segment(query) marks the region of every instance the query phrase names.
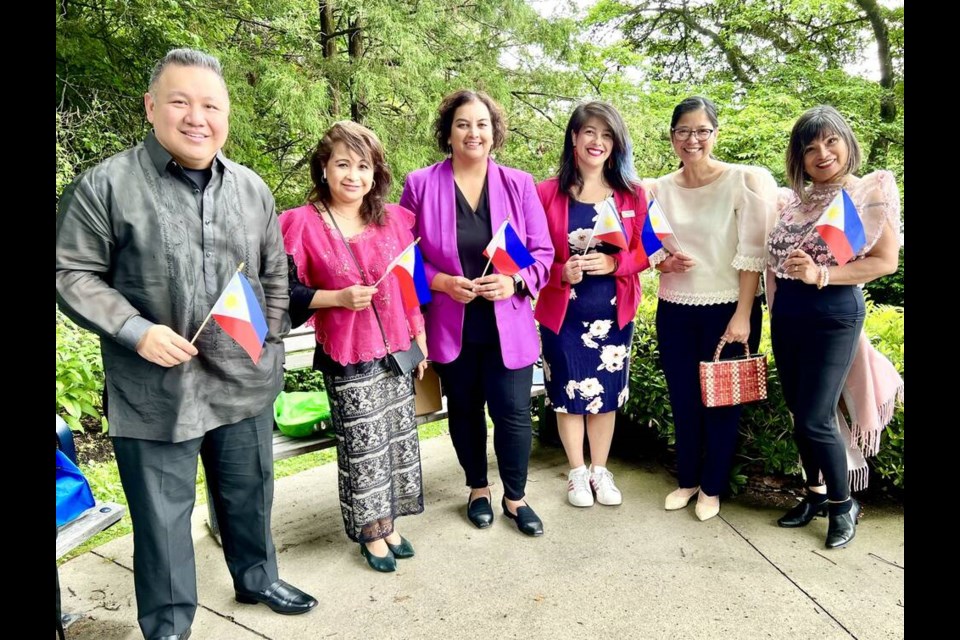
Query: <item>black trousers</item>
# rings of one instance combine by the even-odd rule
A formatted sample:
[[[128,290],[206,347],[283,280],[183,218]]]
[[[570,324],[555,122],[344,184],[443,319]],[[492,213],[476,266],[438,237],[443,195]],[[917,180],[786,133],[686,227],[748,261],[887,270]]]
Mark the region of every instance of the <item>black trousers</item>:
[[[273,406],[260,415],[209,431],[203,437],[176,443],[117,437],[112,439],[122,484],[127,498],[134,531],[134,578],[140,628],[146,639],[182,633],[191,626],[197,607],[196,569],[191,530],[191,516],[195,503],[198,453],[202,459],[220,528],[224,554],[236,590],[254,592],[262,590],[278,579],[276,555],[270,528],[270,522],[274,488],[272,446]]]
[[[771,317],[771,340],[777,367],[786,403],[794,418],[794,433],[808,485],[818,485],[821,473],[827,485],[828,498],[836,502],[849,498],[848,470],[844,443],[840,435],[835,415],[844,382],[854,357],[865,316],[865,309],[862,291],[855,285],[828,286],[822,289],[793,280],[778,279]]]
[[[707,408],[702,401],[699,374],[699,361],[711,360],[718,344],[737,306],[736,302],[707,305],[687,305],[658,300],[656,321],[661,363],[665,376],[674,417],[679,487],[686,488],[700,487],[705,494],[714,496],[725,493],[729,486],[729,474],[736,447],[741,406]],[[749,344],[751,353],[758,351],[762,324],[761,300],[757,297],[751,310]],[[743,344],[733,343],[725,346],[721,356],[726,357],[743,354]]]
[[[514,370],[504,367],[499,343],[479,344],[464,343],[458,357],[450,363],[433,365],[439,376],[448,402],[448,417],[450,433],[460,464],[465,473],[467,487],[476,488],[488,487],[486,446],[487,432],[484,404],[486,404],[494,424],[494,446],[505,496],[512,501],[524,498],[532,436],[532,427],[530,411],[530,392],[532,384],[533,365]]]

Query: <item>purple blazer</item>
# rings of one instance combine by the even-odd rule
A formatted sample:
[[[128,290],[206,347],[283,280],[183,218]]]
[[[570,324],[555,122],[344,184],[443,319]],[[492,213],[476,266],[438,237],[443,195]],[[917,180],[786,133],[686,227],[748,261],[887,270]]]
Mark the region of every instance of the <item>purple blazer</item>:
[[[457,247],[456,200],[452,162],[448,159],[434,165],[407,174],[400,205],[416,213],[414,235],[422,238],[419,244],[424,260],[427,279],[431,284],[437,273],[463,276]],[[532,176],[522,171],[501,166],[489,159],[487,179],[492,234],[507,217],[520,238],[535,260],[534,264],[519,272],[533,297],[548,283],[554,252],[543,207],[537,194]],[[518,369],[532,364],[538,359],[540,348],[530,299],[524,295],[514,295],[506,299],[494,301],[494,307],[504,365],[508,369]],[[443,292],[435,291],[424,312],[429,359],[441,363],[448,363],[457,358],[461,350],[464,315],[464,306]]]

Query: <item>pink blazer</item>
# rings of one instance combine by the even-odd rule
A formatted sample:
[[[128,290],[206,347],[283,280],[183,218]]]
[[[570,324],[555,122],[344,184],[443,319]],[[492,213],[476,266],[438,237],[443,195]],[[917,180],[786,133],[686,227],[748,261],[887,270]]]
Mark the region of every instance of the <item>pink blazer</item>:
[[[558,177],[553,177],[538,184],[536,189],[546,212],[548,228],[555,252],[548,283],[541,292],[536,308],[535,319],[555,333],[559,333],[569,302],[571,286],[561,280],[563,266],[570,256],[568,237],[569,199],[566,193],[560,191]],[[649,261],[638,262],[625,252],[618,256],[619,265],[614,274],[616,278],[617,313],[619,327],[623,329],[636,315],[641,297],[641,288],[638,273],[649,267]],[[646,194],[638,184],[635,193],[614,192],[614,200],[628,239],[629,253],[634,253],[640,245],[640,235],[647,216]]]
[[[436,274],[464,275],[458,252],[456,228],[456,201],[452,162],[448,159],[434,165],[407,174],[400,205],[416,213],[414,235],[421,237],[419,246],[423,255],[427,279],[431,284]],[[522,171],[501,166],[489,160],[487,178],[492,234],[507,218],[535,260],[534,264],[519,272],[534,298],[546,283],[554,252],[540,199],[537,195],[532,176]],[[530,301],[526,296],[515,295],[506,299],[494,301],[494,306],[504,366],[510,369],[518,369],[534,363],[539,355],[539,342]],[[447,363],[457,358],[461,350],[464,315],[464,305],[442,292],[434,291],[432,301],[426,306],[425,317],[427,341],[430,359],[440,363]]]

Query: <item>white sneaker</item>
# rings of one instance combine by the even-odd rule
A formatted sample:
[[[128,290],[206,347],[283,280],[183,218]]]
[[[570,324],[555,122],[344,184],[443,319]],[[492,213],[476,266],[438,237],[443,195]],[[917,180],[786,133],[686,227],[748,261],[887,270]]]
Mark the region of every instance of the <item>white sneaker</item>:
[[[613,482],[613,474],[604,467],[594,467],[590,475],[590,484],[596,495],[597,502],[603,505],[610,506],[620,505],[622,502],[622,494]]]
[[[589,507],[594,504],[594,500],[590,485],[590,472],[584,465],[576,469],[571,469],[568,473],[568,490],[567,497],[571,505],[578,507]]]

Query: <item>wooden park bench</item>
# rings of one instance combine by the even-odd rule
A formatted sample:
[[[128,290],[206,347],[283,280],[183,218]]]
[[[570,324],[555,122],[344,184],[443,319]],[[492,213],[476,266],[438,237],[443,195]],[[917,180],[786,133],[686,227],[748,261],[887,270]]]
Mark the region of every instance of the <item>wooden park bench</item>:
[[[277,461],[336,446],[336,438],[325,429],[330,426],[321,423],[322,428],[307,437],[293,438],[285,436],[275,427],[273,435],[273,459]],[[293,370],[312,367],[315,344],[313,328],[303,326],[291,331],[284,340],[285,354],[285,370]],[[446,401],[444,397],[440,409],[417,416],[417,426],[441,420],[447,417]],[[208,526],[212,535],[219,540],[219,532],[209,488],[207,486]],[[535,377],[535,381],[531,389],[531,398],[538,398],[546,394],[541,377]]]
[[[120,520],[126,510],[125,506],[110,502],[102,502],[97,500],[94,507],[84,512],[81,516],[57,529],[56,550],[56,558],[59,559],[73,549],[82,544],[98,533],[108,528]],[[57,415],[57,446],[71,461],[77,464],[76,452],[73,435],[67,424]]]

